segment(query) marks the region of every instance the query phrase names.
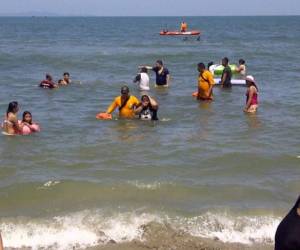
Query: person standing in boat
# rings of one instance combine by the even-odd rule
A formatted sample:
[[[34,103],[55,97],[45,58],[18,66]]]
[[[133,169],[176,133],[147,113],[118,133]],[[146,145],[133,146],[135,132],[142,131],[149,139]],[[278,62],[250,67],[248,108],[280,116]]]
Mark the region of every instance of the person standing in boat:
[[[184,20],[181,24],[180,31],[182,32],[186,32],[188,28],[187,24]]]

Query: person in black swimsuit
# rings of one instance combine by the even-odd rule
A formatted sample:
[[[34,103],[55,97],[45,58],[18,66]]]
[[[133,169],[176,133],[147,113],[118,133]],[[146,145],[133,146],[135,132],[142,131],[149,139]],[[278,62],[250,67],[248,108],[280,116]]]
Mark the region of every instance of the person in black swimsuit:
[[[144,120],[158,120],[157,114],[158,108],[158,103],[151,97],[147,95],[143,95],[141,98],[141,102],[137,107],[135,110],[135,114],[139,116],[139,119]]]

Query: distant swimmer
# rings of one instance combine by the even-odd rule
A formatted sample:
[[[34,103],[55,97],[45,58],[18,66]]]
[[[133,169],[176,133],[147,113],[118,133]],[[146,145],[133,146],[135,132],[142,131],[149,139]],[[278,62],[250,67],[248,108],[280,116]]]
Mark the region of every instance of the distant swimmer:
[[[239,61],[239,65],[236,69],[236,72],[243,76],[246,76],[246,68],[245,61],[244,59],[240,59]]]
[[[181,24],[180,29],[181,32],[186,32],[188,28],[187,24],[184,20]]]
[[[2,125],[4,133],[10,135],[16,135],[20,133],[21,129],[18,122],[17,114],[19,110],[19,107],[18,102],[14,101],[9,103],[5,117],[5,118]]]
[[[275,250],[299,250],[300,248],[300,195],[294,206],[280,223],[276,231],[275,238]]]
[[[46,74],[46,79],[42,81],[41,82],[39,86],[43,88],[51,88],[49,89],[57,88],[58,86],[57,84],[53,82],[53,79],[51,75],[50,74]]]
[[[122,118],[134,118],[135,116],[135,109],[139,104],[140,103],[138,99],[134,96],[133,95],[129,95],[129,89],[127,86],[123,86],[121,89],[121,96],[116,97],[115,99],[109,107],[106,112],[107,114],[111,114],[118,106],[119,112],[119,116]]]
[[[158,104],[155,99],[147,95],[143,95],[141,98],[141,102],[137,107],[135,110],[135,112],[139,117],[139,119],[144,120],[158,120],[157,114],[158,108]]]
[[[168,87],[170,84],[170,75],[169,70],[165,67],[162,61],[163,60],[157,60],[155,65],[153,67],[151,66],[142,66],[138,67],[141,68],[145,67],[150,70],[153,70],[156,74],[156,86]]]
[[[247,88],[246,97],[246,105],[244,109],[244,112],[249,113],[254,113],[257,111],[258,105],[258,89],[254,77],[250,75],[249,74],[246,78],[246,84]]]
[[[147,68],[146,67],[142,67],[139,74],[137,74],[137,75],[133,81],[135,83],[137,83],[140,91],[149,91],[150,89],[150,85],[149,83],[150,81]]]
[[[231,86],[231,81],[232,73],[231,69],[229,65],[229,59],[226,57],[225,56],[222,60],[222,64],[224,67],[224,69],[222,73],[221,80],[221,86],[226,88],[230,88]]]
[[[28,111],[24,111],[21,123],[20,124],[21,130],[21,134],[24,135],[28,135],[35,132],[40,132],[40,128],[38,124],[33,122],[32,118],[32,114]]]
[[[63,75],[63,79],[60,79],[58,82],[58,84],[63,85],[67,85],[71,83],[70,74],[67,72],[66,71]]]
[[[213,100],[213,89],[215,82],[212,73],[208,70],[205,67],[204,63],[199,63],[198,66],[199,75],[198,82],[198,92],[197,99],[206,101]]]

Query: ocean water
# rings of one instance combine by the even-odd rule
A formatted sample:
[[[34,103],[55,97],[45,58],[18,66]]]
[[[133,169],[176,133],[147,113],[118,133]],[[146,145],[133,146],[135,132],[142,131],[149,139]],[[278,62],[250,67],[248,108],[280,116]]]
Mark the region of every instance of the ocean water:
[[[6,247],[38,249],[40,247],[58,249],[82,248],[104,244],[110,240],[121,242],[142,238],[142,226],[151,222],[165,223],[192,235],[219,239],[225,242],[258,243],[272,244],[277,225],[296,200],[300,189],[300,119],[299,86],[300,17],[194,17],[186,18],[190,28],[202,30],[201,40],[158,36],[161,28],[177,29],[182,18],[92,18],[56,18],[30,17],[26,18],[2,17],[0,21],[0,112],[4,115],[9,102],[15,100],[21,104],[20,118],[24,110],[31,110],[34,120],[40,123],[43,132],[30,136],[0,136],[0,228]],[[172,75],[171,88],[163,90],[155,89],[152,84],[151,94],[160,104],[158,123],[122,120],[100,121],[95,119],[96,112],[105,111],[124,83],[129,85],[133,95],[141,96],[132,80],[141,64],[152,64],[158,59],[162,59]],[[245,115],[242,111],[245,100],[245,87],[234,87],[229,92],[215,87],[215,101],[211,103],[199,103],[190,96],[197,89],[197,62],[219,62],[225,55],[235,64],[241,57],[246,60],[248,70],[258,81],[260,107],[256,115]],[[74,83],[67,87],[51,90],[39,89],[37,85],[46,73],[51,73],[57,81],[65,71],[70,72]]]

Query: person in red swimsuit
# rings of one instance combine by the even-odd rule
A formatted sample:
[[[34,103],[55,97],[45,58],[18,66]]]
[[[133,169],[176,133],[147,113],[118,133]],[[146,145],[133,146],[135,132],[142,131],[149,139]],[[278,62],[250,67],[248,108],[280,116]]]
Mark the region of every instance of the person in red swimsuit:
[[[258,105],[258,89],[254,77],[250,75],[249,74],[246,78],[247,91],[246,94],[247,99],[246,100],[246,104],[244,108],[244,112],[249,113],[254,113],[257,111]]]
[[[58,86],[57,84],[53,82],[53,79],[51,75],[50,74],[46,74],[46,79],[42,81],[41,82],[39,86],[43,88],[51,88],[49,89],[57,88]]]

